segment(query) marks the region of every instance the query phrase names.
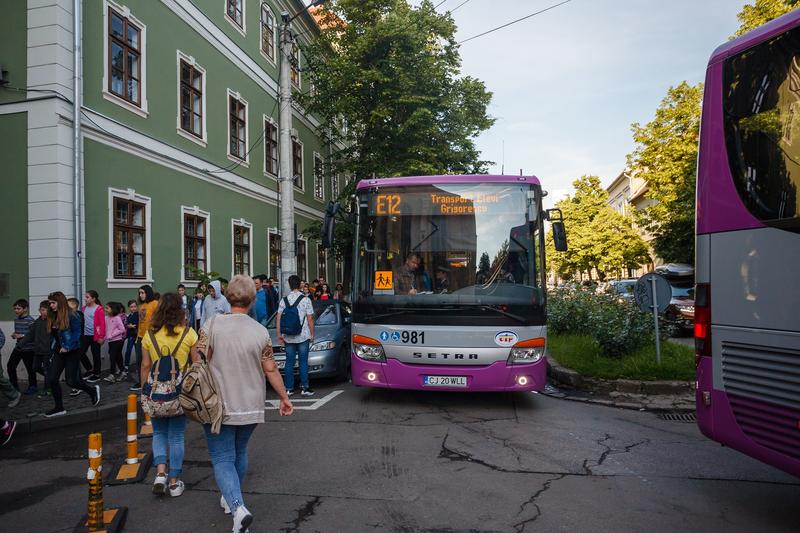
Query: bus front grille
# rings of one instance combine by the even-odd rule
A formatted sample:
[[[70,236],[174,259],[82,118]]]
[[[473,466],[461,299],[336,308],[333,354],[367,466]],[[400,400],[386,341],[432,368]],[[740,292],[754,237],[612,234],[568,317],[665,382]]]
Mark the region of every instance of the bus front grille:
[[[760,445],[800,460],[800,352],[789,349],[767,347],[729,342],[722,342],[722,364],[724,385],[735,417],[743,432]]]

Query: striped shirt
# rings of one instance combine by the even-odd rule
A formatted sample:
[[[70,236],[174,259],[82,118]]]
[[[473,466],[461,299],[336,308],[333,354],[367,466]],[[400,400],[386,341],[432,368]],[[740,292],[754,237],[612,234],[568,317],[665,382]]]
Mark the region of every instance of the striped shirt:
[[[14,333],[17,334],[24,335],[28,333],[35,319],[31,315],[26,315],[21,317],[17,317],[14,321]]]

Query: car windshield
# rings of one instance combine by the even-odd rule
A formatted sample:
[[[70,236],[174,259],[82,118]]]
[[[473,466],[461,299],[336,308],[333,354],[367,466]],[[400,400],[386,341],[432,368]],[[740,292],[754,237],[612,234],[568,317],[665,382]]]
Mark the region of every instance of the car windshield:
[[[314,323],[316,326],[335,325],[337,322],[336,304],[329,300],[325,301],[321,300],[313,301],[314,317]],[[272,329],[276,328],[277,313],[272,315],[266,324],[267,328]]]
[[[614,286],[615,290],[618,294],[632,294],[636,283],[635,279],[628,281],[621,281],[617,282]]]
[[[673,282],[670,283],[672,291],[672,297],[678,299],[694,299],[694,284],[690,282]]]

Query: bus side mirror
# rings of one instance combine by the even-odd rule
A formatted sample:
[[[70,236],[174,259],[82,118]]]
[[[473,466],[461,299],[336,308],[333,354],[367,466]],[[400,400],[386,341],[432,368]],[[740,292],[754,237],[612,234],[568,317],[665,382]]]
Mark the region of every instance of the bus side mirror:
[[[567,251],[568,248],[567,243],[566,233],[564,224],[561,220],[557,222],[552,222],[552,228],[554,244],[555,250],[561,252]]]
[[[330,201],[327,206],[322,229],[322,246],[324,250],[332,247],[334,238],[335,221],[335,217],[340,208],[340,204],[337,202]]]

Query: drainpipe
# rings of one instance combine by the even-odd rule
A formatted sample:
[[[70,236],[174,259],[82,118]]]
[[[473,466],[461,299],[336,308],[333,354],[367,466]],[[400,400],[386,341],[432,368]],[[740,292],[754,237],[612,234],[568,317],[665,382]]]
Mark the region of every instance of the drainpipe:
[[[83,294],[82,279],[82,245],[81,240],[82,236],[81,211],[81,141],[82,73],[82,0],[73,0],[73,119],[73,199],[74,245],[74,283],[75,297],[80,300]]]

